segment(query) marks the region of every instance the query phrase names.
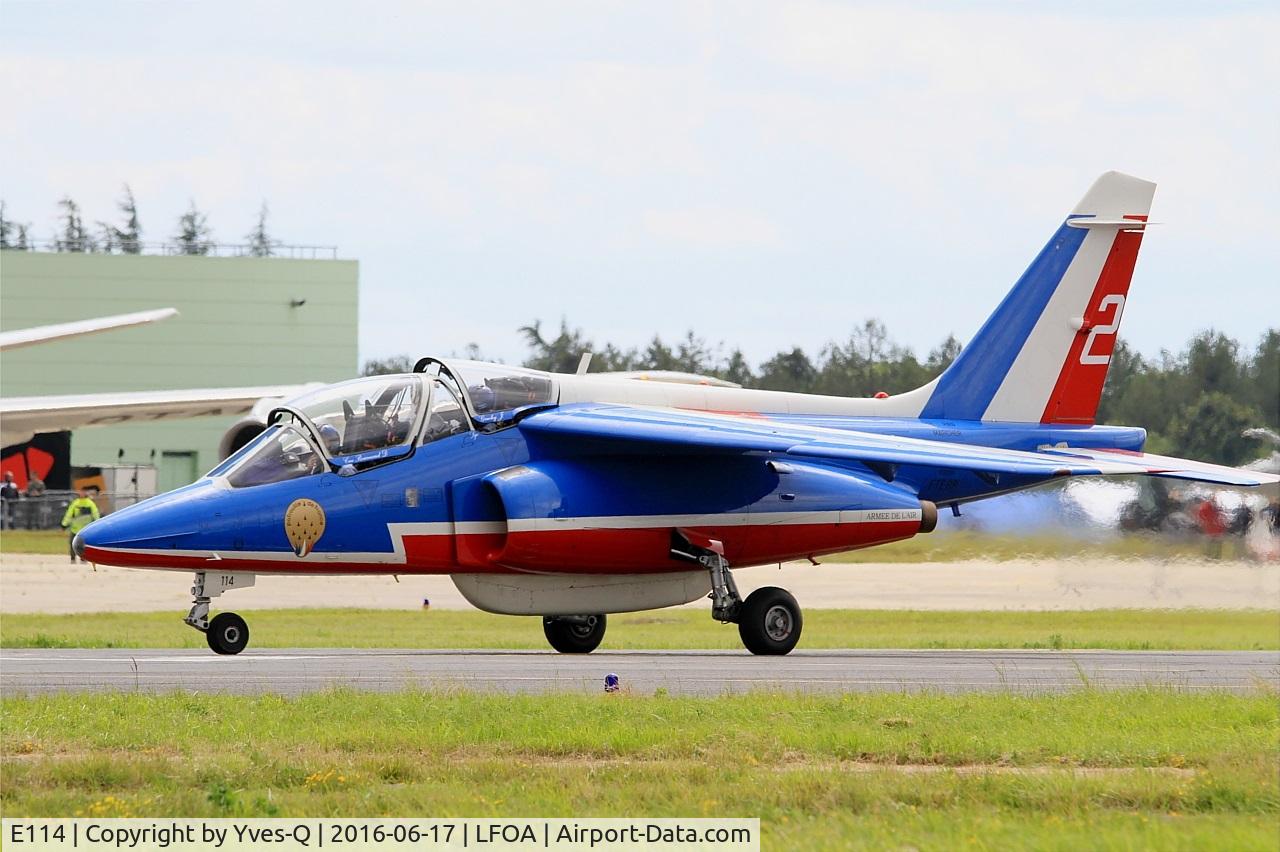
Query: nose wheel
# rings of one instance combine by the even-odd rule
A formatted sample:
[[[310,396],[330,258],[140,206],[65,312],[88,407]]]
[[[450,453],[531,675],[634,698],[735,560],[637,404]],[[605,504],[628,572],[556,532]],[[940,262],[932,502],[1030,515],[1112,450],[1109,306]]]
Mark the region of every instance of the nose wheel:
[[[253,586],[256,578],[253,574],[195,572],[192,589],[193,604],[184,622],[193,628],[204,633],[210,649],[220,655],[235,655],[244,650],[249,640],[249,629],[244,619],[236,613],[222,612],[210,619],[209,614],[211,600],[229,590]]]
[[[244,650],[249,640],[249,632],[247,624],[240,615],[230,612],[222,612],[209,621],[206,637],[209,647],[216,653],[222,655],[235,655]]]

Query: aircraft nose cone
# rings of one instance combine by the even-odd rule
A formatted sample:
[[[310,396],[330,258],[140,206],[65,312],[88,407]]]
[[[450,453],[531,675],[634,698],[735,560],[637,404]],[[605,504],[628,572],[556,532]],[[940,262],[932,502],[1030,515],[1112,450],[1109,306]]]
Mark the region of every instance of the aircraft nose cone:
[[[81,531],[74,536],[72,543],[72,547],[73,551],[78,558],[83,559],[85,546],[83,531]]]

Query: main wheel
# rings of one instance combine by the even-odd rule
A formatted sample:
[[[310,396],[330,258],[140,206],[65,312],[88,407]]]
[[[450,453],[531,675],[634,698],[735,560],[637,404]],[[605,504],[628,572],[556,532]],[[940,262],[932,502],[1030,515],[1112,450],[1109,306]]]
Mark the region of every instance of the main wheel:
[[[209,623],[206,638],[209,646],[214,652],[223,655],[235,655],[244,650],[249,640],[249,632],[246,621],[236,613],[226,612],[217,614]]]
[[[560,653],[573,653],[582,654],[589,653],[597,648],[602,641],[606,628],[606,617],[602,614],[572,620],[552,617],[543,618],[544,633],[551,646]]]
[[[755,655],[785,655],[795,647],[800,637],[802,628],[802,616],[800,608],[794,597],[784,589],[773,587],[763,587],[751,593],[742,604],[739,613],[738,626],[741,639],[745,647]]]

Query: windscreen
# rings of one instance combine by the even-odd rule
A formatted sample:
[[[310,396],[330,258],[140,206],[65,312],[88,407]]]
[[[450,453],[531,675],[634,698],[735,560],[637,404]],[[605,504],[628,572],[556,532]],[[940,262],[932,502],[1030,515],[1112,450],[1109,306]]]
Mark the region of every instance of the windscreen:
[[[327,469],[327,464],[304,434],[292,426],[274,426],[250,446],[244,458],[228,475],[227,480],[232,487],[248,487],[283,481],[320,473]]]

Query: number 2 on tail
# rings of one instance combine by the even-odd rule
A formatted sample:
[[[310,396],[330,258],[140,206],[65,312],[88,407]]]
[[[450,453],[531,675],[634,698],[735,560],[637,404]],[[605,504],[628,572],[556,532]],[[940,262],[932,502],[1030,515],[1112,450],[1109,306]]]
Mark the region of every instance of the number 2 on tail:
[[[1114,335],[1119,327],[1125,303],[1125,296],[1117,294],[1104,296],[1098,306],[1098,312],[1104,311],[1108,306],[1115,306],[1114,314],[1110,322],[1094,326],[1090,329],[1079,359],[1079,364],[1090,365],[1108,365],[1111,355],[1092,353],[1093,345],[1096,337],[1101,336]]]

